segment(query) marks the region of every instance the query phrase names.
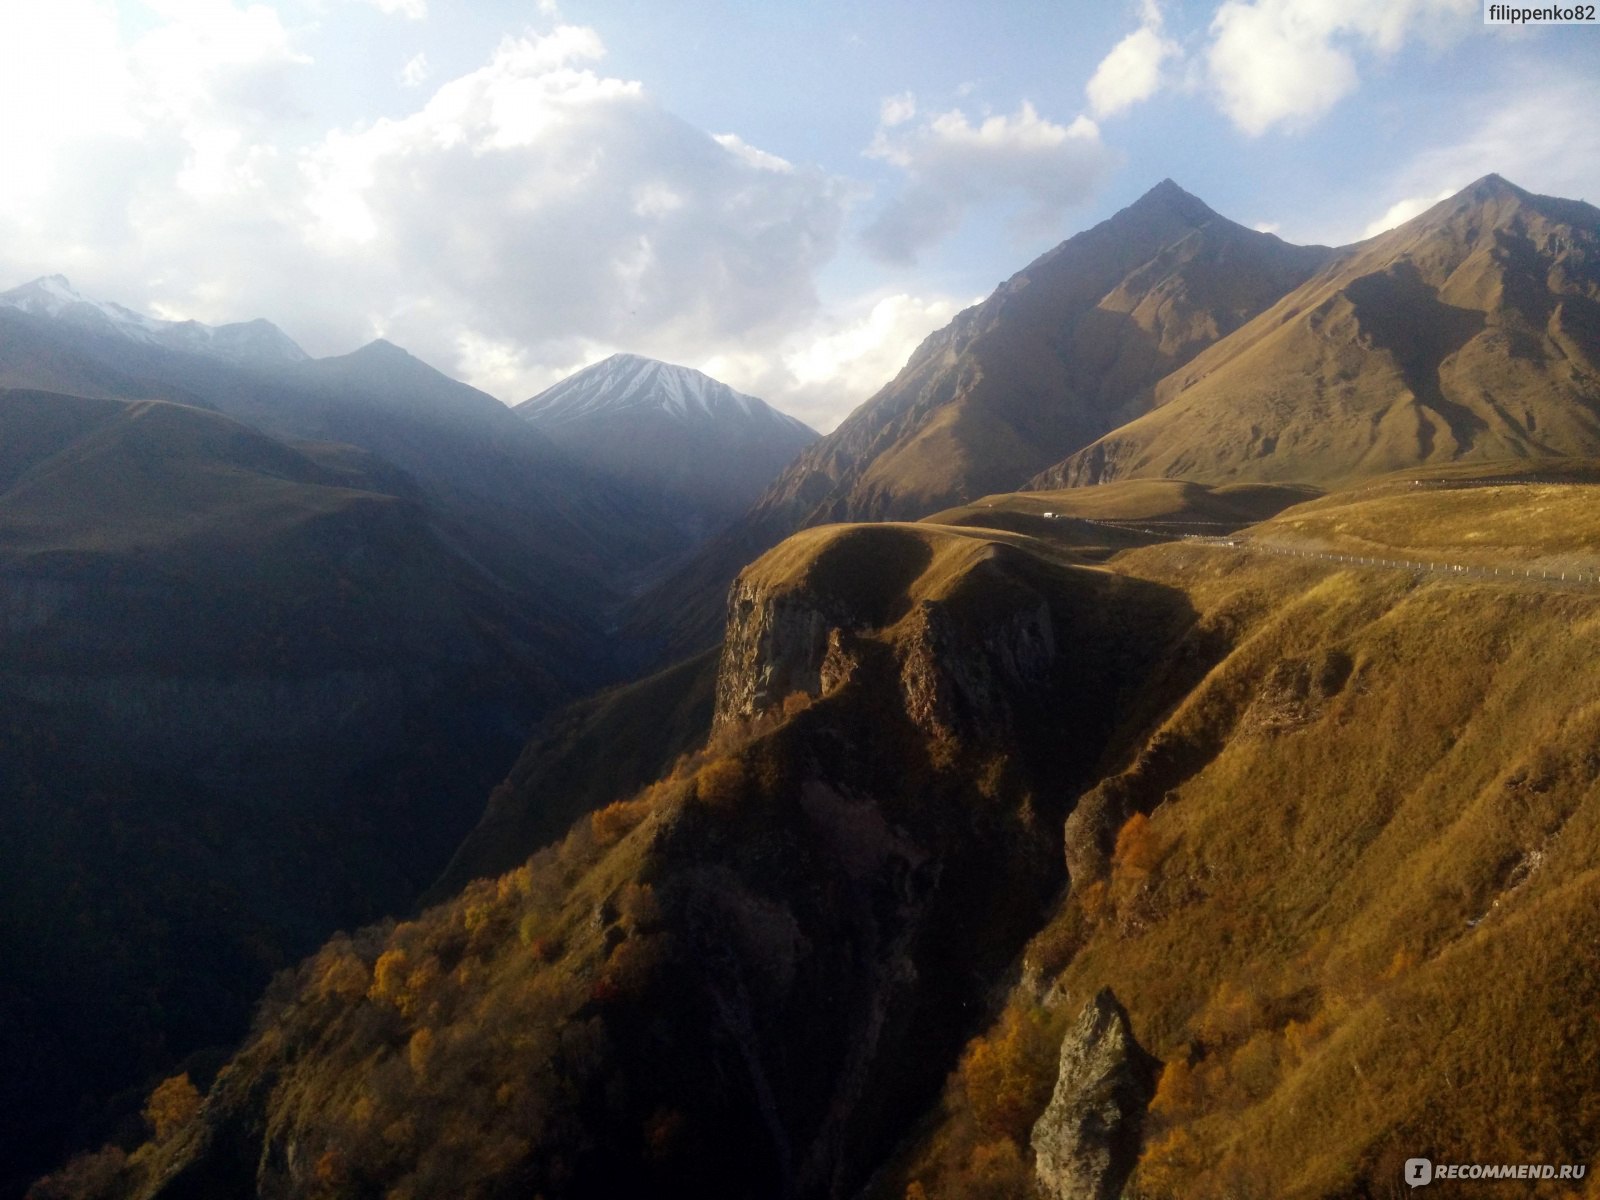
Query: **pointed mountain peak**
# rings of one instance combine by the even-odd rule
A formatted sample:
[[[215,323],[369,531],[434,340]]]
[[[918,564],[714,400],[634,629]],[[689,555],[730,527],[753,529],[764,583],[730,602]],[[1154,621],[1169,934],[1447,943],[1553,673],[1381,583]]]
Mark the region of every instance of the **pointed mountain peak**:
[[[664,361],[629,352],[617,352],[602,360],[602,364],[608,364],[642,366],[656,365],[661,366],[672,366]]]
[[[1450,228],[1460,233],[1470,229],[1500,228],[1510,222],[1534,219],[1561,224],[1593,226],[1597,210],[1583,202],[1533,193],[1515,185],[1498,174],[1492,173],[1480,178],[1395,228],[1410,231],[1411,237]]]
[[[1469,198],[1480,202],[1499,199],[1526,199],[1529,194],[1516,186],[1497,173],[1490,173],[1471,183],[1457,195],[1465,198]]]
[[[55,316],[62,307],[71,304],[92,303],[75,290],[65,275],[54,274],[40,277],[0,294],[0,304],[41,315]]]
[[[1122,212],[1131,214],[1162,213],[1175,215],[1186,221],[1193,223],[1216,217],[1216,213],[1197,197],[1186,191],[1170,178],[1165,178],[1151,188]]]
[[[752,421],[775,424],[816,436],[808,427],[756,398],[738,391],[696,369],[622,351],[582,369],[516,407],[527,420],[546,425],[596,418],[632,410],[658,409],[679,420],[725,422]]]
[[[80,299],[80,295],[73,287],[65,275],[58,273],[40,277],[11,291],[15,293],[26,292],[51,294]]]
[[[385,337],[378,337],[346,355],[315,360],[326,371],[354,371],[360,377],[369,381],[398,385],[421,381],[440,382],[472,392],[478,390],[453,378]]]
[[[1163,179],[1147,191],[1141,199],[1146,199],[1170,197],[1193,197],[1178,185],[1168,176]]]
[[[414,357],[401,347],[383,337],[378,337],[354,351],[348,357],[355,358],[384,359],[397,360],[401,358],[409,359]]]

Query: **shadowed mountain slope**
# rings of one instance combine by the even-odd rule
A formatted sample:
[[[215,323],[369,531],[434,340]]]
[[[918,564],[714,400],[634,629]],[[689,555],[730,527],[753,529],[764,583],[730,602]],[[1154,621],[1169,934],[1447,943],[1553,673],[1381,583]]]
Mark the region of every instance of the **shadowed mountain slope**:
[[[0,1106],[8,1113],[0,1176],[8,1187],[130,1107],[110,1099],[199,1050],[233,1042],[269,973],[311,949],[330,932],[409,905],[443,865],[538,714],[571,693],[527,632],[515,599],[434,533],[424,491],[393,467],[351,447],[286,443],[217,413],[154,401],[126,402],[0,390],[0,829],[0,951],[8,965],[0,997]]]
[[[312,1187],[317,1162],[337,1163],[343,1190],[468,1196],[849,1195],[933,1094],[988,991],[1060,882],[1060,782],[1086,777],[1122,711],[1124,669],[1146,660],[1184,618],[1179,597],[1103,572],[1070,567],[1006,535],[898,525],[812,529],[752,566],[741,579],[719,668],[713,738],[658,784],[585,820],[558,846],[404,925],[332,944],[285,986],[194,1122],[128,1162],[128,1196],[297,1195]]]
[[[556,669],[569,674],[575,688],[591,686],[607,673],[603,609],[622,600],[627,576],[682,550],[686,542],[645,491],[629,488],[574,461],[494,398],[448,377],[382,339],[348,355],[267,367],[241,365],[97,332],[49,317],[0,307],[0,384],[118,399],[159,399],[223,412],[277,437],[349,444],[370,452],[407,472],[427,496],[436,530],[519,599],[531,637],[545,641]]]

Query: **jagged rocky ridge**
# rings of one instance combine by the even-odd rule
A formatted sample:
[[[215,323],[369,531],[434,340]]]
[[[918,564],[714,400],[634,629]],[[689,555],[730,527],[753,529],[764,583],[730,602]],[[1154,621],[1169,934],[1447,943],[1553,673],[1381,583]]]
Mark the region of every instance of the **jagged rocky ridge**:
[[[195,321],[172,321],[149,317],[118,304],[88,298],[77,292],[63,275],[51,275],[0,293],[0,306],[48,318],[88,331],[135,343],[156,346],[242,365],[275,366],[303,362],[309,356],[280,329],[263,319],[212,326]]]

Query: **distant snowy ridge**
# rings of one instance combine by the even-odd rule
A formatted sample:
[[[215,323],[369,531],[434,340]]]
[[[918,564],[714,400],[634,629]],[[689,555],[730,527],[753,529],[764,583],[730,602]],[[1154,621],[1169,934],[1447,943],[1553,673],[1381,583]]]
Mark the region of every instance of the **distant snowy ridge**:
[[[816,436],[804,423],[776,410],[758,398],[740,392],[696,370],[632,354],[616,354],[571,376],[516,407],[519,414],[543,427],[655,409],[692,423],[701,421],[767,424]]]
[[[0,306],[58,321],[101,334],[121,337],[138,343],[162,347],[243,364],[277,365],[307,361],[308,355],[280,329],[264,319],[212,327],[195,321],[168,321],[143,315],[119,304],[85,297],[74,289],[64,275],[50,275],[0,294]]]

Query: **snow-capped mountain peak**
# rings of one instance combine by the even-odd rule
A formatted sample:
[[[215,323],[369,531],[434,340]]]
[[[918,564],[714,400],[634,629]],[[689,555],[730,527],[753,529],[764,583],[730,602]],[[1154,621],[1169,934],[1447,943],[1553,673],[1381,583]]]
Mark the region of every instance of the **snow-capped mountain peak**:
[[[61,274],[46,276],[0,294],[0,306],[71,325],[95,333],[244,364],[275,365],[305,361],[308,355],[281,330],[264,320],[210,326],[194,321],[169,321],[144,315],[122,305],[84,296]]]
[[[761,400],[740,392],[696,370],[632,354],[619,353],[580,371],[516,407],[519,414],[541,426],[555,426],[575,421],[588,421],[644,410],[656,409],[688,423],[741,423],[792,428],[796,432],[812,432],[801,422],[774,409]]]
[[[805,424],[698,371],[632,354],[617,354],[580,371],[518,406],[516,412],[577,461],[631,485],[655,489],[683,529],[696,541],[744,511],[787,464],[819,436]]]

